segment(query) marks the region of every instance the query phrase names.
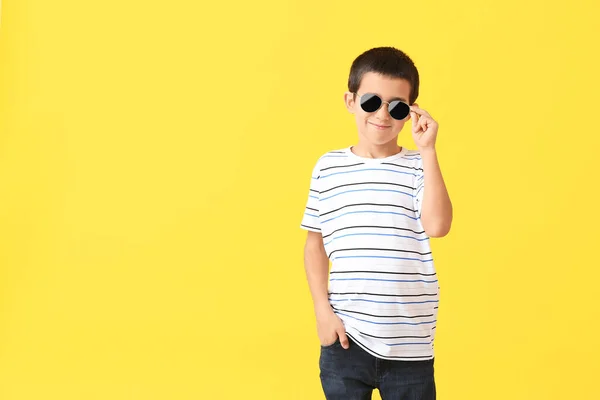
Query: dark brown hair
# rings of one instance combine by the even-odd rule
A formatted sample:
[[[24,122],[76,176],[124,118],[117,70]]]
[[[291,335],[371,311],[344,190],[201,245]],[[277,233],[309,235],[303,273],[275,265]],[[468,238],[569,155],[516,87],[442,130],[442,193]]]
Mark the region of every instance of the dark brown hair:
[[[355,93],[358,91],[361,82],[364,75],[369,72],[374,72],[392,78],[401,78],[407,80],[411,86],[411,91],[409,101],[411,105],[416,101],[419,93],[419,76],[417,68],[407,54],[398,49],[391,47],[377,47],[366,51],[357,57],[352,64],[348,81],[348,88],[350,92]]]

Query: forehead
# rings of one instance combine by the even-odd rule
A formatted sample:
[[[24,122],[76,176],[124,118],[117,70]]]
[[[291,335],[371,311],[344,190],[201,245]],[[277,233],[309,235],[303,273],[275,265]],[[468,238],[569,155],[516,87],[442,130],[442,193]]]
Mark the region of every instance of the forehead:
[[[363,77],[359,89],[359,93],[374,93],[382,96],[384,100],[395,99],[401,99],[408,100],[410,95],[410,84],[408,80],[400,78],[393,78],[372,72],[368,72]]]

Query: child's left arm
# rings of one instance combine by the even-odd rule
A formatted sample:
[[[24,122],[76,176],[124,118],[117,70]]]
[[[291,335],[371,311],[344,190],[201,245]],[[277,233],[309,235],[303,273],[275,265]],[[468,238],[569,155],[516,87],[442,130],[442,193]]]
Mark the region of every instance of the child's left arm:
[[[438,160],[435,144],[438,130],[438,124],[427,111],[420,109],[416,103],[411,108],[412,130],[412,135],[421,155],[423,166],[424,182],[423,197],[421,213],[421,222],[426,233],[430,237],[441,237],[447,235],[451,227],[453,216],[453,207],[446,187],[443,178]]]

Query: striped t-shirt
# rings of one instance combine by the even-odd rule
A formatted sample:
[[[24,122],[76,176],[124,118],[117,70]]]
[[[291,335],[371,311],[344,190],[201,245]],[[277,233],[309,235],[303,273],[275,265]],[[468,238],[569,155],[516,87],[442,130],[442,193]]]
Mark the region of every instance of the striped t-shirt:
[[[434,357],[433,346],[438,308],[439,288],[428,237],[425,233],[420,220],[420,215],[424,189],[424,176],[421,156],[417,151],[404,149],[390,157],[374,159],[357,156],[349,148],[328,152],[318,160],[313,170],[308,199],[301,225],[303,229],[321,233],[327,255],[331,261],[329,280],[329,301],[334,311],[343,321],[348,336],[375,357],[394,360],[426,360]]]

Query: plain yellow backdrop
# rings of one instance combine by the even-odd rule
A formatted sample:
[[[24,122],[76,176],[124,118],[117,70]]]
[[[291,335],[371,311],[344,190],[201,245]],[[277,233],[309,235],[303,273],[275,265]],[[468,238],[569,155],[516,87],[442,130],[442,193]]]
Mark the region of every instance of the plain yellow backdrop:
[[[436,341],[436,378],[440,400],[598,399],[598,345],[599,213],[598,51],[600,6],[594,1],[330,1],[156,1],[4,0],[0,36],[0,400],[141,399],[322,399],[318,370],[318,341],[301,257],[305,234],[299,227],[314,161],[324,152],[354,143],[357,130],[342,101],[351,60],[371,46],[392,45],[407,51],[420,70],[422,85],[418,102],[439,121],[438,154],[456,213],[451,235],[433,241],[442,294]],[[400,144],[414,149],[408,128],[400,134]]]

